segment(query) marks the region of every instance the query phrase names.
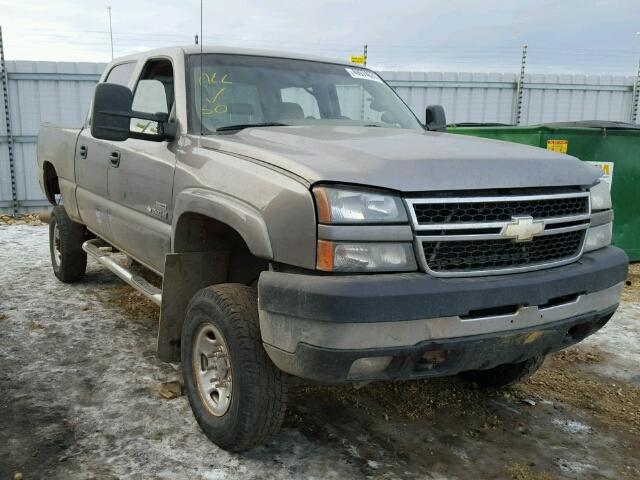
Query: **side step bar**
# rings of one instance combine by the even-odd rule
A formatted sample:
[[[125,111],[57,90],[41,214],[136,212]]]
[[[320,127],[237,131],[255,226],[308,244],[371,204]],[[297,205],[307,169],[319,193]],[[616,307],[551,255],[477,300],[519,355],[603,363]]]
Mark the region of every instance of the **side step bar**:
[[[162,302],[162,290],[154,286],[142,277],[135,275],[111,258],[111,252],[103,250],[99,244],[104,242],[102,239],[96,238],[83,243],[82,247],[85,252],[94,258],[124,281],[147,297],[156,304],[160,306]]]

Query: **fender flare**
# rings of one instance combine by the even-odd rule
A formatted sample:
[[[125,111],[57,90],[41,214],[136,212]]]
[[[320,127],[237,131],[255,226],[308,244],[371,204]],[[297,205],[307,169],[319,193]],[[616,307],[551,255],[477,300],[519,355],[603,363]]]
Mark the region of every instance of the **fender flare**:
[[[244,240],[252,254],[258,257],[271,260],[274,256],[267,227],[260,211],[251,205],[239,199],[220,192],[201,188],[188,188],[178,194],[174,203],[174,213],[172,221],[172,234],[171,243],[173,252],[175,247],[175,237],[179,220],[183,214],[188,213],[200,214],[221,222],[236,230]]]

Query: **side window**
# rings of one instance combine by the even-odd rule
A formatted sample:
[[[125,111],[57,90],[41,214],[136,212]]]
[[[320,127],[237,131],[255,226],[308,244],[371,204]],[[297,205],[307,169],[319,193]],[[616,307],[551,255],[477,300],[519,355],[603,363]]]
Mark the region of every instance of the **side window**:
[[[304,88],[298,87],[289,87],[280,90],[283,108],[282,118],[306,118],[311,117],[317,119],[321,117],[318,103],[314,95]]]
[[[150,79],[152,80],[140,80],[137,86],[135,94],[133,99],[132,110],[140,112],[151,113],[169,113],[169,108],[166,91],[162,82]]]
[[[128,86],[129,81],[133,72],[135,68],[136,62],[129,62],[121,64],[115,66],[111,69],[106,78],[105,83],[112,83],[121,85]]]
[[[169,60],[162,59],[148,61],[143,70],[134,91],[133,104],[133,110],[151,113],[163,112],[164,113],[170,113],[172,109],[174,100],[174,80],[172,64]]]
[[[162,59],[160,60],[150,60],[145,66],[135,88],[132,106],[133,111],[155,114],[160,113],[172,114],[174,99],[174,81],[172,63],[168,60]],[[132,118],[130,126],[131,131],[136,132],[148,132],[155,133],[157,130],[157,123],[152,121]]]

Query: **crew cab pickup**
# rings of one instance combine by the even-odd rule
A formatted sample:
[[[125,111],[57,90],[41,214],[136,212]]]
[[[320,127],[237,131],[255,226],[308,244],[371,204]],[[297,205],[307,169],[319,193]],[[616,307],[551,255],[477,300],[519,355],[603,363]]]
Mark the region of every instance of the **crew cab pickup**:
[[[356,383],[459,375],[482,386],[497,388],[522,380],[539,368],[547,354],[577,343],[606,324],[617,308],[629,261],[622,250],[610,246],[613,214],[610,194],[597,169],[566,155],[508,143],[447,134],[443,108],[427,106],[424,126],[376,72],[345,62],[275,52],[221,48],[175,47],[119,58],[109,64],[95,90],[91,108],[82,129],[42,125],[37,143],[40,184],[54,208],[50,228],[50,247],[54,273],[64,283],[82,279],[89,254],[159,305],[158,356],[166,362],[181,361],[186,392],[196,418],[210,440],[229,451],[243,451],[265,441],[281,426],[291,377],[322,383]],[[145,270],[162,277],[162,288],[155,287]]]

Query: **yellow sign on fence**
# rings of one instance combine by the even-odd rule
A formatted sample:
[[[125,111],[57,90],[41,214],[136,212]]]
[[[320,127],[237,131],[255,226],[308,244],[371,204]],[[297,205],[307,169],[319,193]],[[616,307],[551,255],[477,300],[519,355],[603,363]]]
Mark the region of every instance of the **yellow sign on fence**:
[[[351,55],[350,60],[353,63],[364,65],[366,62],[366,57],[363,55]]]
[[[554,152],[565,153],[566,155],[568,148],[568,140],[549,139],[547,142],[547,150],[556,151]]]

